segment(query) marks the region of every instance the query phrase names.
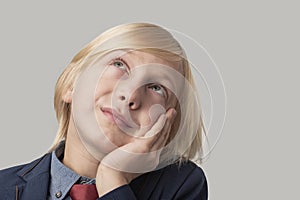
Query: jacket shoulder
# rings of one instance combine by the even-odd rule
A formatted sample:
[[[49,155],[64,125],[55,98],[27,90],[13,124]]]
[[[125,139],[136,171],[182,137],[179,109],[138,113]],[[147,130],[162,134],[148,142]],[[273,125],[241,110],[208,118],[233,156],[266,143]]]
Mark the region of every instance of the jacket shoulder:
[[[24,176],[30,171],[43,161],[50,161],[51,157],[51,154],[48,153],[41,157],[31,162],[24,164],[15,166],[0,170],[0,187],[5,186],[9,186],[19,184],[23,182],[23,176]]]
[[[175,179],[178,181],[183,181],[187,180],[188,177],[198,179],[199,181],[202,180],[206,179],[205,174],[202,168],[194,163],[195,162],[188,161],[181,164],[173,164],[168,166],[163,169],[163,177],[165,176],[169,178],[173,177],[173,179]]]
[[[167,199],[198,199],[205,200],[207,199],[208,191],[207,182],[205,174],[202,168],[191,161],[188,161],[181,164],[174,164],[170,165],[163,169],[159,182],[161,187],[158,189],[165,195]]]

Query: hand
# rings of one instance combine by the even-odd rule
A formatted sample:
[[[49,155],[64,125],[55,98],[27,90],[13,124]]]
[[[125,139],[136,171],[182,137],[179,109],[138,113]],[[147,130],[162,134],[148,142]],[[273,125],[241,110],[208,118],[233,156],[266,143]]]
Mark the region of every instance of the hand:
[[[118,187],[129,183],[135,178],[143,173],[154,170],[159,163],[159,159],[162,147],[164,147],[169,137],[171,127],[176,116],[176,112],[174,108],[170,108],[167,112],[159,117],[157,121],[147,133],[143,137],[139,137],[133,138],[133,141],[127,144],[116,149],[104,157],[100,164],[98,168],[96,179],[98,194],[101,196]]]

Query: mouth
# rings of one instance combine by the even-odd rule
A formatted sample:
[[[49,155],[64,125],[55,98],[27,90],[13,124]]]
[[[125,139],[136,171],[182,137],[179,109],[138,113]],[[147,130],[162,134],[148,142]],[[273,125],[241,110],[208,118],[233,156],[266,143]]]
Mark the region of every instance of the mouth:
[[[120,114],[115,110],[111,108],[106,107],[102,107],[101,110],[106,117],[111,121],[123,127],[132,128],[133,128],[130,124],[125,118],[124,116]]]

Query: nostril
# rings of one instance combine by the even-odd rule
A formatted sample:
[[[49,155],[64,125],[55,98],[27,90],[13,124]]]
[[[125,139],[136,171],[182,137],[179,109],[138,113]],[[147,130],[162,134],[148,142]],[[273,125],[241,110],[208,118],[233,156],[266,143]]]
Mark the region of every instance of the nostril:
[[[135,104],[132,102],[131,102],[129,103],[129,107],[131,107]]]
[[[120,96],[120,100],[125,100],[125,96]]]

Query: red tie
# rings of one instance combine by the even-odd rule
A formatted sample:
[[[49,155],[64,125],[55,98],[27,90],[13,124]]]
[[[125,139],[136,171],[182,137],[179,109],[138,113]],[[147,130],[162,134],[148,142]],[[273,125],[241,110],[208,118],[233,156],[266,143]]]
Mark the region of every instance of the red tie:
[[[70,192],[70,196],[72,199],[73,200],[95,200],[99,197],[97,192],[96,185],[94,184],[74,184],[71,189]]]

